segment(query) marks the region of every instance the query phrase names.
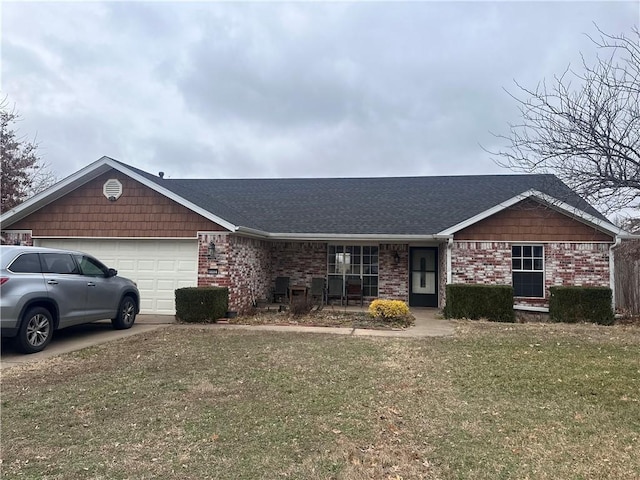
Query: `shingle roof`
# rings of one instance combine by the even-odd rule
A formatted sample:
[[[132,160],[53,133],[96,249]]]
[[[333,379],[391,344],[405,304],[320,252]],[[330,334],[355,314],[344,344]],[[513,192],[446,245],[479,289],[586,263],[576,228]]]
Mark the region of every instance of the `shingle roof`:
[[[420,235],[434,235],[529,190],[539,191],[605,221],[604,217],[552,174],[413,177],[254,179],[164,179],[124,164],[126,168],[130,169],[188,201],[235,225],[272,233]]]

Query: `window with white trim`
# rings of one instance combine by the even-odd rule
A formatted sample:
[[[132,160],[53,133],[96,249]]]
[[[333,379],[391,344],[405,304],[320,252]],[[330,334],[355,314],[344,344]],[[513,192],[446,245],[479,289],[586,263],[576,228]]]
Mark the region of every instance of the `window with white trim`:
[[[514,296],[523,297],[544,297],[544,249],[542,245],[512,245],[512,283],[514,290]]]
[[[344,286],[348,278],[362,278],[363,290],[363,296],[378,297],[378,279],[379,251],[378,246],[358,245],[328,245],[328,276],[333,276],[342,277]]]

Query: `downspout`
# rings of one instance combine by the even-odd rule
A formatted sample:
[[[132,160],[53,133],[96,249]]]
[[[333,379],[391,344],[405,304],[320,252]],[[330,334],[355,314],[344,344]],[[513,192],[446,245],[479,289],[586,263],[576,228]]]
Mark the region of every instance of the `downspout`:
[[[448,240],[447,248],[446,253],[446,264],[447,278],[446,283],[451,285],[452,281],[452,257],[453,239],[452,235]]]
[[[612,292],[612,308],[615,313],[615,270],[614,253],[614,249],[618,247],[621,243],[622,239],[619,235],[616,235],[615,243],[609,247],[609,264],[610,284],[610,288]]]

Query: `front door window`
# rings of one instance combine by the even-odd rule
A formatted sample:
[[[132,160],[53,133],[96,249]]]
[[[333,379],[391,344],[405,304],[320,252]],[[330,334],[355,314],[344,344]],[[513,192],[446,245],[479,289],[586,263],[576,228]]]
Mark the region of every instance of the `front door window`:
[[[410,270],[409,275],[410,291],[409,300],[411,306],[421,306],[438,307],[438,247],[415,247],[410,249]]]

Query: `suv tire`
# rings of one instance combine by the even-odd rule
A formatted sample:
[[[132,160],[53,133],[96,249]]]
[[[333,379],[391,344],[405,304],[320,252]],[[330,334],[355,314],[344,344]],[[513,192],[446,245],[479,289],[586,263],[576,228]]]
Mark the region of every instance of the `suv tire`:
[[[23,352],[29,354],[38,352],[43,350],[51,340],[53,332],[53,319],[50,311],[42,307],[32,307],[26,311],[22,319],[16,340],[18,348]]]
[[[122,300],[119,306],[117,315],[112,321],[112,326],[118,330],[131,328],[135,322],[136,314],[136,304],[133,298],[127,295]]]

